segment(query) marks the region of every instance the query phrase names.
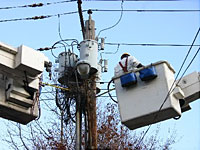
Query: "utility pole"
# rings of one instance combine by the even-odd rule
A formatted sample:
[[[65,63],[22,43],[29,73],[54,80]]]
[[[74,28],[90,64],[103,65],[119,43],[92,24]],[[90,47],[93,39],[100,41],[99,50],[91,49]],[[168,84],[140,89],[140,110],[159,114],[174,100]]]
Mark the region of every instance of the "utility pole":
[[[82,114],[81,101],[81,97],[79,93],[76,100],[76,150],[81,150],[81,140],[82,126]]]
[[[86,132],[85,141],[85,149],[97,149],[97,125],[96,106],[96,81],[95,83],[96,77],[96,72],[94,72],[89,75],[89,80],[84,80],[84,85],[86,85],[85,102],[85,122],[85,128]],[[95,23],[92,19],[91,17],[92,11],[88,9],[89,19],[84,23],[81,6],[82,2],[81,0],[77,0],[78,5],[78,9],[80,20],[83,37],[83,40],[95,40]],[[82,97],[78,96],[76,104],[76,150],[80,150],[81,148],[81,133],[82,113],[81,102],[81,98]],[[95,48],[91,50],[94,50],[97,54],[98,48],[98,47]],[[90,62],[88,63],[92,63],[94,62]],[[94,64],[89,64],[92,65]]]
[[[86,107],[88,122],[88,143],[85,145],[89,146],[85,148],[88,149],[97,149],[97,123],[96,106],[96,84],[95,80],[96,78],[96,74],[95,74],[91,76],[88,85],[87,94],[86,103]],[[95,40],[95,22],[93,21],[91,17],[92,12],[90,9],[88,12],[89,16],[89,20],[86,21],[85,28],[85,39],[91,40]]]
[[[76,101],[76,150],[81,150],[81,143],[82,127],[82,112],[81,101],[81,97],[80,93],[76,93],[78,94]],[[82,2],[81,0],[77,0],[78,5],[78,9],[80,20],[82,31],[83,39],[85,39],[85,32],[84,23],[82,11],[82,7],[81,6]]]

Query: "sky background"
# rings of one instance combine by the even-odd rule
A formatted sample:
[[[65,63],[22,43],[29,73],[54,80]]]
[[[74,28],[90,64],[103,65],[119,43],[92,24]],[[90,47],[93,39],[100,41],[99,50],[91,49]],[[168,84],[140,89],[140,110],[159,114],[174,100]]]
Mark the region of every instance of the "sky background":
[[[106,43],[118,43],[141,44],[178,44],[189,45],[191,44],[200,25],[200,12],[145,12],[137,11],[128,12],[124,11],[122,18],[117,26],[100,34],[100,37],[104,37]],[[51,47],[56,41],[60,40],[58,32],[58,28],[59,20],[56,14],[61,14],[67,12],[72,12],[77,11],[77,3],[75,2],[45,6],[40,8],[20,8],[4,10],[5,9],[0,9],[0,41],[8,44],[14,47],[17,47],[23,44],[35,49],[47,47]],[[145,65],[162,60],[166,60],[172,65],[177,73],[189,49],[189,46],[130,46],[120,45],[118,50],[116,53],[117,45],[110,45],[106,44],[104,52],[116,52],[115,54],[108,54],[102,53],[103,58],[108,60],[109,64],[108,73],[102,74],[102,81],[110,81],[114,74],[114,67],[120,59],[122,53],[127,52],[133,55]],[[191,104],[192,110],[184,113],[180,119],[176,121],[172,119],[165,121],[160,124],[160,136],[166,136],[169,130],[175,128],[178,139],[181,139],[171,147],[175,150],[186,150],[190,149],[195,150],[200,150],[200,101],[196,101]],[[124,2],[123,7],[124,10],[132,9],[133,10],[200,10],[200,0],[183,0],[183,1],[155,2],[150,1],[142,2]],[[61,34],[64,39],[77,39],[80,43],[82,40],[82,35],[78,13],[60,16]],[[112,26],[119,20],[121,11],[112,11],[106,12],[98,11],[94,11],[92,16],[96,24],[96,34],[102,29]],[[106,9],[110,10],[114,9],[121,10],[121,1],[103,2],[96,2],[84,1],[82,4],[82,10],[95,9]],[[48,1],[19,0],[0,0],[0,8],[7,6],[17,6],[42,2],[57,2],[56,0]],[[33,20],[16,21],[10,22],[11,21],[2,22],[2,20],[18,18],[23,18],[37,16],[41,16],[42,15],[54,15],[56,16],[45,19],[32,21]],[[196,71],[200,72],[200,53],[198,55],[186,73],[186,75],[192,72]],[[196,52],[199,47],[196,46],[192,48],[191,52],[182,70],[181,75]],[[43,53],[54,63],[54,58],[49,51]],[[57,55],[64,50],[62,49],[54,50],[55,55]],[[200,34],[194,44],[200,45]],[[148,133],[150,135],[156,127],[155,124]],[[84,20],[88,19],[87,13],[84,13]],[[146,127],[142,128],[135,131],[145,131]],[[2,134],[7,127],[3,127],[0,134]],[[76,49],[75,53],[80,53]],[[4,149],[2,145],[0,149]]]

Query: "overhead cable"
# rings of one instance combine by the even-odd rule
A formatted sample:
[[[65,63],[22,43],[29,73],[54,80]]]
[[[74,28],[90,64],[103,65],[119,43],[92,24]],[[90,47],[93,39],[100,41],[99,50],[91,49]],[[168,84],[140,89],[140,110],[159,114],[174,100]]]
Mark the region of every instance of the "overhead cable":
[[[5,22],[21,21],[32,20],[38,20],[45,19],[58,16],[58,15],[63,16],[61,15],[66,15],[75,14],[79,12],[77,11],[73,11],[75,12],[68,12],[60,14],[48,15],[35,16],[31,17],[21,18],[8,19],[0,20],[0,23]],[[135,12],[133,11],[138,12],[200,12],[200,10],[123,10],[123,12],[130,12],[132,11]],[[93,11],[112,11],[110,12],[115,11],[121,11],[122,13],[122,10],[106,10],[94,9],[90,9]],[[117,22],[118,23],[108,28],[109,29],[110,29],[116,26],[121,19]],[[87,12],[87,10],[82,10],[82,12]],[[103,30],[105,30],[104,28]]]
[[[200,47],[199,47],[192,59],[189,64],[186,68],[185,70],[176,84],[178,84],[183,77],[186,72],[189,68],[198,54],[200,50]]]
[[[122,18],[123,14],[123,5],[124,1],[122,0],[121,4],[121,8],[120,12],[121,12],[119,20],[113,25],[104,29],[100,30],[97,36],[98,38],[100,34],[100,33],[104,31],[109,30],[113,28],[119,24]]]
[[[109,93],[111,91],[115,90],[115,88],[111,88],[113,89],[110,89],[105,92],[101,93],[95,96],[98,97],[102,97],[102,95]],[[111,96],[107,96],[105,97],[109,97]],[[102,90],[102,89],[101,88],[101,90]],[[112,95],[112,97],[113,97],[113,96]]]
[[[109,96],[113,102],[118,103],[118,101],[114,99],[113,98],[111,94],[110,95],[110,91],[114,90],[116,88],[110,89],[110,85],[113,81],[114,83],[114,80],[112,78],[107,85],[107,91],[103,93],[98,95],[99,96],[101,96],[107,93],[108,93]]]
[[[105,45],[117,45],[132,46],[155,46],[168,47],[172,46],[173,47],[187,47],[192,46],[188,44],[166,44],[168,43],[164,44],[161,44],[157,43],[159,44],[153,43],[113,43],[109,42],[111,43],[105,43]],[[200,45],[192,45],[193,46],[200,46]]]
[[[193,10],[195,9],[188,10],[190,9],[187,10],[187,9],[178,10],[180,9],[173,10],[172,8],[171,10],[169,9],[170,10],[164,9],[150,9],[152,10],[148,9],[150,10],[146,9],[124,9],[123,8],[123,12],[167,12],[171,13],[178,12],[200,12],[200,10],[198,9]],[[118,9],[91,9],[94,13],[95,11],[98,12],[121,12],[122,10]]]
[[[153,46],[158,47],[189,47],[192,45],[186,44],[157,44],[153,43],[155,44],[151,43],[153,44],[145,43],[104,43],[107,45],[120,46],[118,45],[127,46],[150,46],[155,47]],[[38,48],[35,50],[42,51],[47,51],[52,49],[52,47],[45,47],[43,48]],[[62,46],[56,46],[58,47],[53,47],[53,49],[62,48],[64,47]],[[193,47],[200,46],[200,45],[196,44],[197,45],[193,45]],[[106,54],[110,52],[105,52]],[[78,44],[73,44],[76,45]],[[117,48],[118,50],[118,47]]]
[[[185,74],[186,72],[189,68],[198,54],[200,50],[200,47],[199,47],[192,59],[186,68],[181,77],[178,81],[177,84],[179,83]],[[164,101],[160,107],[159,112],[160,112],[162,108],[164,105],[164,104],[171,93],[174,91],[175,87],[173,89],[173,84],[176,82],[174,82],[171,87]],[[151,125],[149,125],[147,129],[143,135],[140,141],[137,145],[141,145],[140,144],[149,130],[151,127]],[[155,117],[156,120],[158,116],[158,113]]]
[[[185,63],[188,57],[195,42],[199,34],[200,30],[200,28],[198,28],[198,30],[191,45],[188,51],[188,52],[185,57],[182,64],[176,77],[175,80],[177,79],[183,67],[183,66]]]
[[[67,0],[65,1],[52,2],[42,3],[37,3],[26,5],[16,6],[12,6],[0,7],[0,10],[14,9],[19,8],[33,8],[46,6],[58,4],[67,3],[77,1],[75,0]]]
[[[138,1],[136,2],[141,1],[151,1],[152,2],[153,1],[158,2],[171,1],[178,1],[176,0],[124,0],[123,1],[128,1],[130,2],[133,1],[131,2]],[[107,0],[83,0],[86,1],[109,1]],[[108,0],[111,1],[120,1],[122,0]]]
[[[66,15],[77,14],[78,12],[79,11],[75,11],[71,12],[68,12],[60,14],[48,15],[44,15],[31,17],[22,18],[8,19],[0,20],[0,23],[5,22],[21,21],[30,20],[39,20],[53,17],[57,17],[59,15],[61,16]],[[83,10],[84,13],[86,10]]]
[[[169,96],[174,90],[176,88],[173,88],[175,83],[176,83],[176,81],[182,69],[184,64],[185,64],[186,60],[188,57],[189,53],[190,53],[193,46],[195,42],[200,31],[200,28],[199,28],[195,36],[190,48],[189,47],[188,53],[187,53],[185,58],[184,59],[182,64],[177,75],[176,76],[176,77],[172,85],[171,86],[170,90],[168,92],[166,97],[160,107],[158,112],[160,112],[162,108],[167,100]],[[200,50],[200,46],[199,48],[193,57],[189,64],[186,68],[181,77],[178,81],[179,83],[180,81],[184,75],[185,73],[191,65],[194,60],[199,52]],[[140,144],[143,140],[146,135],[151,127],[151,125],[149,125],[147,129],[144,133],[142,137],[138,143],[137,146],[140,145]],[[154,119],[156,120],[158,116],[158,114],[156,114]]]

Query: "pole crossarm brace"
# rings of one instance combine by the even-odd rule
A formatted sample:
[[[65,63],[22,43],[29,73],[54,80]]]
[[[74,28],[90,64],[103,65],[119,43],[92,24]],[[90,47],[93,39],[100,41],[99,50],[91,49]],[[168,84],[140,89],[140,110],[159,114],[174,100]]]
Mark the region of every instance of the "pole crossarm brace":
[[[70,90],[69,88],[66,88],[52,84],[46,83],[42,82],[44,83],[40,83],[45,86],[49,86],[63,90],[67,91],[71,91]]]

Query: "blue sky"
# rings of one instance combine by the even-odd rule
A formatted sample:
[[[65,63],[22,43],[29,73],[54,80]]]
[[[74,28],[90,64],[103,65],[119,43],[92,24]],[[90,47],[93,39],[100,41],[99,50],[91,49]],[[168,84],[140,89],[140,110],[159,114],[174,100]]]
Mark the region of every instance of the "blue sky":
[[[101,33],[100,37],[106,37],[106,43],[126,43],[139,44],[143,43],[150,44],[191,44],[196,33],[200,25],[200,12],[123,12],[122,18],[119,24],[114,28]],[[56,41],[60,40],[58,32],[58,17],[55,16],[47,19],[31,21],[0,22],[0,30],[1,36],[0,41],[4,42],[15,47],[23,44],[33,48],[49,47],[53,45]],[[115,65],[119,61],[121,53],[127,52],[133,55],[145,65],[161,60],[167,60],[177,72],[182,64],[183,60],[187,53],[190,47],[154,46],[128,46],[120,45],[118,52],[115,54],[102,54],[104,58],[109,60],[109,71],[102,76],[102,81],[108,81],[112,78]],[[191,149],[196,150],[200,150],[200,102],[196,101],[191,104],[192,110],[183,114],[183,115],[178,121],[172,120],[161,122],[161,135],[165,136],[167,134],[168,128],[177,128],[177,136],[182,138],[172,148],[176,150],[186,150]],[[77,2],[66,3],[37,8],[20,8],[5,10],[0,10],[0,20],[17,18],[21,18],[54,14],[60,14],[67,12],[77,11]],[[123,6],[125,10],[131,9],[154,10],[186,10],[200,10],[200,4],[199,0],[182,0],[184,1],[164,2],[124,2]],[[61,34],[64,39],[76,39],[80,42],[82,39],[80,24],[78,14],[73,14],[71,15],[64,15],[60,17],[61,29]],[[120,11],[114,12],[103,12],[95,11],[92,16],[96,24],[96,34],[102,29],[112,26],[117,22],[120,16]],[[116,2],[83,2],[82,7],[84,10],[91,9],[121,9],[121,1]],[[42,1],[30,0],[28,2],[24,0],[19,1],[15,0],[10,1],[6,0],[0,0],[0,7],[7,6],[16,6],[41,2]],[[186,73],[187,74],[196,71],[200,72],[200,53]],[[105,52],[114,52],[117,50],[117,46],[105,45]],[[186,67],[189,62],[194,55],[198,47],[194,47],[184,67]],[[50,52],[44,52],[53,62],[54,60]],[[200,44],[200,35],[199,35],[195,44]],[[54,51],[58,55],[62,50],[61,48]],[[87,13],[84,13],[84,19],[85,21],[88,17]],[[138,129],[139,132],[147,128]],[[156,128],[156,125],[152,127],[152,130]]]

